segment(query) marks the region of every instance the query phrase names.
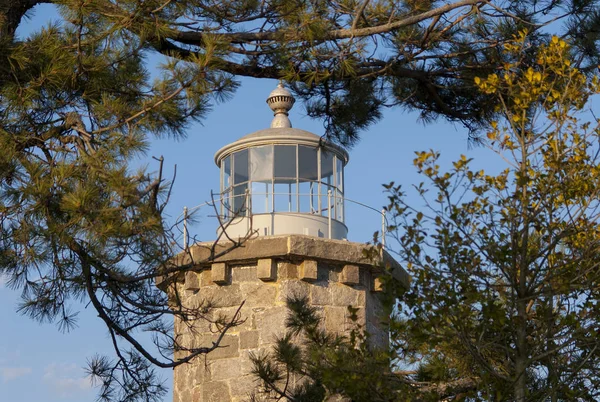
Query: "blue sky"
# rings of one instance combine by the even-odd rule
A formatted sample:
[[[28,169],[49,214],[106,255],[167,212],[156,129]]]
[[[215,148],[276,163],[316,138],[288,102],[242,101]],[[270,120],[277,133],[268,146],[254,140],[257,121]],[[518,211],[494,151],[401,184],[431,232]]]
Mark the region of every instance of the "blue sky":
[[[12,402],[94,401],[96,395],[82,371],[87,359],[98,353],[111,353],[106,331],[90,309],[82,309],[78,328],[67,334],[60,333],[54,324],[39,324],[15,312],[18,296],[17,292],[7,289],[0,280],[0,321],[4,324],[0,335],[0,401]],[[386,111],[383,119],[362,135],[362,140],[350,151],[350,161],[346,169],[346,197],[380,209],[387,201],[381,184],[393,181],[408,186],[421,180],[412,165],[414,151],[433,149],[441,151],[443,164],[458,159],[461,153],[474,158],[479,165],[495,170],[504,165],[495,154],[484,148],[469,149],[466,129],[442,121],[425,126],[418,122],[418,114],[394,109]],[[185,206],[191,207],[209,200],[211,189],[218,190],[219,172],[214,164],[213,155],[220,148],[244,135],[269,126],[273,115],[265,102],[267,96],[276,85],[276,81],[244,79],[234,98],[226,103],[217,105],[203,122],[190,127],[185,141],[155,140],[146,158],[138,161],[153,170],[158,166],[151,156],[164,156],[167,176],[177,163],[177,176],[168,212],[174,219]],[[350,241],[364,242],[370,240],[373,232],[380,228],[380,218],[372,211],[347,205],[346,217]],[[42,5],[37,7],[30,21],[18,31],[22,37],[51,20],[59,18],[52,6]],[[290,115],[293,126],[321,135],[323,130],[322,122],[305,117],[303,106],[297,103]],[[194,228],[200,240],[215,239],[216,222],[204,216]],[[163,374],[167,383],[171,383],[171,372],[164,369]]]

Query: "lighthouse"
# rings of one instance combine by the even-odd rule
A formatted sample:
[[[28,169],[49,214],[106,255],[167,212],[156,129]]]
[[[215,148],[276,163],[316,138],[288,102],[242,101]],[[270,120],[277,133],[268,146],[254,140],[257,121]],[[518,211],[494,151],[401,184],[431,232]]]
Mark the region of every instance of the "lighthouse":
[[[408,274],[384,249],[375,261],[364,253],[365,245],[348,241],[348,228],[345,223],[345,182],[344,169],[349,160],[348,154],[343,148],[307,131],[292,127],[288,114],[294,103],[292,94],[280,84],[266,99],[274,114],[270,127],[248,134],[218,150],[214,158],[220,174],[219,196],[215,206],[218,213],[217,241],[191,244],[175,261],[186,268],[184,274],[164,278],[157,285],[184,306],[210,306],[210,316],[234,319],[237,314],[241,321],[221,336],[216,320],[197,320],[191,323],[175,318],[174,337],[184,348],[174,353],[183,355],[188,348],[209,347],[219,338],[221,346],[207,355],[175,368],[173,394],[174,402],[208,402],[245,401],[258,384],[251,373],[252,365],[250,355],[271,351],[277,339],[286,333],[287,297],[302,296],[321,313],[324,330],[341,335],[348,334],[358,324],[369,333],[373,347],[386,347],[388,340],[387,318],[381,300],[382,285],[380,279],[384,272],[391,273],[393,280],[408,286]],[[350,319],[348,307],[352,307],[359,321]]]
[[[233,238],[247,236],[250,229],[259,236],[286,234],[299,234],[332,239],[346,239],[348,230],[344,223],[344,168],[348,161],[348,153],[340,147],[325,141],[313,133],[292,127],[288,114],[294,103],[294,98],[281,84],[267,97],[267,103],[274,113],[270,128],[257,131],[221,148],[215,155],[215,161],[221,172],[221,214],[226,222],[227,235]]]

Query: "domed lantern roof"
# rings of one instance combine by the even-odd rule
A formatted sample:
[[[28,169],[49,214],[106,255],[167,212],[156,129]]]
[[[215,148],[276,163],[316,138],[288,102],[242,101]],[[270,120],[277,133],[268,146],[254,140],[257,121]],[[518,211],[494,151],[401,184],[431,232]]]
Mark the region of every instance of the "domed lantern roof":
[[[319,136],[304,130],[292,128],[288,115],[295,101],[290,92],[280,83],[267,99],[267,103],[275,114],[270,128],[259,130],[221,148],[215,155],[215,162],[221,171],[221,220],[229,237],[244,237],[252,233],[260,235],[301,234],[338,239],[347,238],[347,229],[344,223],[344,179],[343,170],[349,159],[347,152],[339,146],[325,141]]]

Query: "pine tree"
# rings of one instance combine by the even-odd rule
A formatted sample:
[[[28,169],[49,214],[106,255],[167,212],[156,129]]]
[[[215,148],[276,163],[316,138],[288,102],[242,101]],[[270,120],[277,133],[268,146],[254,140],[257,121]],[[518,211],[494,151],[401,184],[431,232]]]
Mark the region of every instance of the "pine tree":
[[[472,78],[489,74],[505,61],[500,48],[521,29],[528,29],[532,43],[541,44],[553,32],[569,39],[576,56],[573,61],[584,71],[595,69],[598,64],[598,46],[600,18],[598,2],[590,0],[564,1],[517,1],[505,0],[413,1],[348,0],[338,1],[245,1],[155,0],[148,1],[72,0],[1,0],[0,7],[3,37],[12,44],[15,30],[28,10],[41,3],[57,3],[68,24],[56,28],[73,41],[100,42],[127,57],[138,57],[155,52],[180,61],[179,68],[194,78],[200,69],[208,77],[200,79],[202,86],[188,91],[216,91],[235,88],[233,82],[223,82],[224,78],[249,77],[284,79],[292,85],[297,95],[304,100],[309,115],[326,121],[326,135],[349,145],[358,140],[358,133],[380,118],[382,107],[396,107],[418,110],[425,121],[441,117],[467,125],[474,133],[493,113],[493,98],[476,91]],[[77,46],[71,52],[87,54],[91,49]],[[184,79],[178,86],[187,86]]]
[[[162,388],[153,378],[154,368],[184,364],[186,360],[167,358],[174,345],[168,317],[205,318],[205,308],[186,310],[154,287],[155,276],[176,273],[170,259],[181,250],[173,249],[170,226],[161,215],[169,196],[169,184],[162,171],[162,161],[156,161],[157,174],[132,169],[132,160],[143,153],[153,136],[182,137],[189,123],[204,117],[211,107],[234,93],[240,77],[275,78],[286,80],[306,105],[309,115],[326,121],[326,136],[346,145],[357,141],[358,133],[380,118],[383,107],[396,107],[420,110],[425,120],[441,116],[476,130],[501,112],[494,109],[496,93],[475,91],[474,77],[490,75],[511,58],[499,50],[522,28],[529,29],[531,47],[520,55],[523,64],[535,66],[535,47],[545,40],[551,27],[572,40],[573,64],[586,74],[597,66],[598,6],[595,1],[487,1],[465,0],[453,2],[411,1],[291,1],[107,0],[0,0],[0,273],[8,277],[10,285],[23,291],[21,311],[38,320],[58,322],[63,329],[72,327],[77,312],[69,310],[70,300],[90,302],[109,329],[117,351],[116,359],[94,358],[89,370],[100,378],[105,399],[159,400]],[[15,37],[16,29],[37,4],[55,3],[63,16],[62,23],[44,27],[25,40]],[[159,53],[165,60],[158,78],[151,82],[147,57]],[[155,332],[158,351],[146,348],[135,335],[142,329]],[[208,352],[210,347],[190,350],[189,358]],[[222,323],[225,330],[236,322]]]

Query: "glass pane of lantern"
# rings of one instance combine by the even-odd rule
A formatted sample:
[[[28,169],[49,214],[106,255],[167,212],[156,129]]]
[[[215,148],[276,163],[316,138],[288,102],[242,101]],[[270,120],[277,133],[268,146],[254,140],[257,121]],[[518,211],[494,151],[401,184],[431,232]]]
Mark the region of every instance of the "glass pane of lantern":
[[[243,150],[233,154],[234,160],[233,169],[234,167],[234,184],[238,184],[243,183],[248,181],[248,150]]]
[[[222,178],[222,185],[221,187],[222,191],[223,191],[230,187],[232,183],[230,182],[231,176],[231,157],[227,156],[222,162],[223,175]]]
[[[321,155],[321,181],[330,185],[333,185],[333,162],[334,156],[331,152],[327,152],[324,150],[322,150]]]
[[[231,189],[229,189],[221,193],[222,200],[221,207],[221,215],[225,217],[226,218],[230,217],[231,213],[230,198],[231,193]]]
[[[299,212],[304,213],[310,213],[314,214],[318,213],[318,183],[311,181],[300,181],[299,184]]]
[[[301,144],[298,148],[298,153],[299,179],[318,180],[318,171],[317,152],[317,148],[313,147],[301,146]]]
[[[296,212],[296,198],[295,189],[296,185],[294,181],[294,183],[275,183],[274,188],[274,197],[275,203],[274,212]]]
[[[263,213],[269,213],[272,211],[271,204],[271,181],[267,182],[252,182],[251,192],[252,191],[251,197],[252,209],[252,213],[256,214]]]
[[[260,181],[271,180],[273,176],[273,148],[272,144],[267,146],[256,147],[250,149],[250,179],[253,181]]]
[[[232,202],[233,206],[233,212],[234,216],[245,216],[246,206],[246,194],[247,184],[238,185],[234,186],[233,191],[233,198]]]
[[[333,188],[329,186],[321,183],[321,215],[326,216],[334,209],[334,193],[332,192],[330,201],[329,198],[328,191]],[[334,216],[332,214],[332,219]]]
[[[342,161],[338,158],[336,156],[336,185],[338,189],[342,192],[343,192],[343,165]]]
[[[279,178],[291,178],[295,183],[296,173],[296,146],[283,146],[276,145],[274,148],[274,177]],[[282,182],[280,179],[278,182]]]

